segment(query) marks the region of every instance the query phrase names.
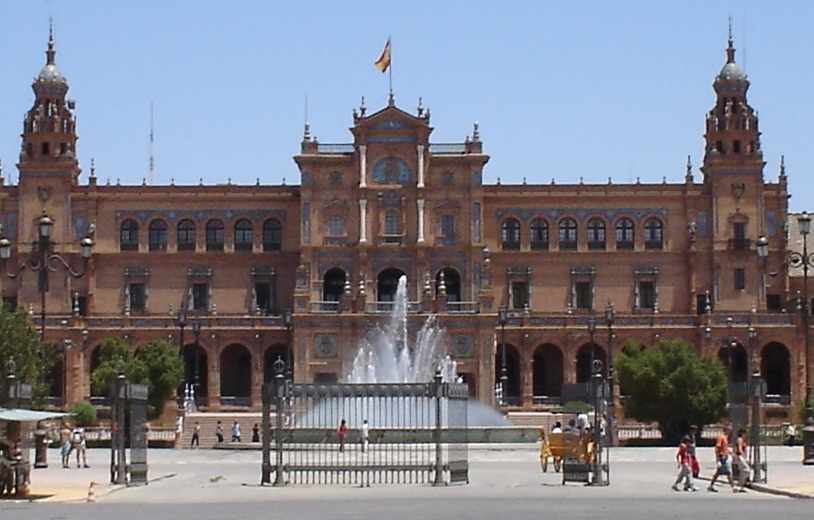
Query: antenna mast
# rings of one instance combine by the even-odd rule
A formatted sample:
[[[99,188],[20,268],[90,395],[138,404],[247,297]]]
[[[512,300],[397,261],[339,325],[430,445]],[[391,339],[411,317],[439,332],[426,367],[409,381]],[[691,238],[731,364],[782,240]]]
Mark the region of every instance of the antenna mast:
[[[149,170],[149,175],[148,177],[149,185],[154,185],[154,116],[153,103],[151,100],[150,121],[150,133],[149,137],[150,141],[150,145]]]

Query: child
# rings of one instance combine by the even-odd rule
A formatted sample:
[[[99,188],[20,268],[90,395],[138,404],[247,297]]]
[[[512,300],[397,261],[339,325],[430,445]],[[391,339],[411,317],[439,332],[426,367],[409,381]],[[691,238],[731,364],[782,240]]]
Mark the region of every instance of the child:
[[[676,457],[679,468],[679,472],[675,482],[671,488],[675,491],[679,491],[679,483],[684,479],[684,485],[683,489],[686,491],[691,491],[695,492],[699,489],[694,486],[691,465],[691,459],[689,453],[689,446],[691,442],[690,436],[685,436],[680,443]]]

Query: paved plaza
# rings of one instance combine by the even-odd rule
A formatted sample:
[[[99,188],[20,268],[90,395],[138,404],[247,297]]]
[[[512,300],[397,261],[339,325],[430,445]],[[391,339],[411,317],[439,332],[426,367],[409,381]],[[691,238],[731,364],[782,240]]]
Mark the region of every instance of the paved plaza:
[[[769,483],[760,490],[734,495],[726,485],[718,485],[719,493],[706,492],[707,481],[698,482],[701,492],[674,492],[670,488],[676,473],[673,448],[612,448],[610,487],[587,487],[575,484],[561,485],[561,474],[540,471],[537,445],[473,445],[470,450],[470,485],[435,487],[427,485],[374,485],[366,489],[347,485],[293,485],[279,488],[259,485],[261,452],[257,450],[149,450],[150,485],[130,488],[109,485],[109,450],[90,449],[90,469],[62,469],[52,449],[49,468],[33,470],[31,492],[36,501],[0,501],[0,507],[19,512],[21,518],[90,518],[101,517],[136,518],[227,518],[231,519],[266,516],[270,509],[293,518],[435,518],[439,514],[489,519],[504,513],[538,515],[546,511],[565,514],[576,510],[576,518],[608,518],[608,514],[623,514],[630,518],[653,516],[686,518],[689,512],[737,512],[741,518],[761,518],[784,511],[791,515],[811,510],[812,501],[788,497],[792,495],[814,497],[814,468],[800,465],[801,448],[773,447],[769,449]],[[715,468],[711,448],[701,448],[702,477],[709,477]],[[88,484],[93,480],[96,504],[87,503]]]

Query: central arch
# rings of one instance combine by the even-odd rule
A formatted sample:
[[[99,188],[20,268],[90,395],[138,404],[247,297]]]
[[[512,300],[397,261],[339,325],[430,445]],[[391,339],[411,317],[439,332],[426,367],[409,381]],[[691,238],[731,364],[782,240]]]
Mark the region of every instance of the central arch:
[[[719,348],[718,357],[723,364],[727,371],[729,381],[733,383],[738,383],[747,381],[749,371],[748,368],[748,358],[746,350],[740,343]]]
[[[208,356],[206,350],[197,343],[185,344],[183,351],[184,373],[184,379],[185,383],[192,384],[196,384],[196,372],[197,374],[197,384],[195,390],[195,400],[197,405],[204,405],[208,404],[209,387],[208,384]],[[196,351],[197,353],[197,367],[196,364]]]
[[[377,301],[382,302],[391,302],[395,301],[399,281],[400,277],[405,275],[405,273],[399,269],[394,268],[383,269],[378,275],[377,280]]]
[[[228,346],[222,351],[220,358],[220,367],[221,387],[220,392],[222,403],[226,405],[241,406],[250,406],[252,371],[251,355],[249,351],[244,345],[235,343]]]
[[[773,342],[764,346],[761,352],[761,375],[766,383],[766,393],[770,396],[789,396],[791,393],[791,371],[790,354],[788,349],[784,344]]]
[[[548,343],[539,346],[535,349],[532,362],[533,368],[533,394],[535,399],[549,397],[557,397],[561,396],[561,390],[563,382],[563,355],[561,350],[555,345]]]
[[[604,349],[600,346],[596,344],[586,343],[578,350],[576,358],[577,370],[577,383],[589,383],[593,372],[592,365],[592,360],[598,360],[602,362],[602,372],[606,376],[608,367],[606,354]]]
[[[505,346],[506,354],[506,373],[507,377],[506,386],[504,390],[506,404],[514,406],[518,406],[522,404],[521,393],[521,382],[520,355],[518,349],[512,345],[506,342]],[[501,351],[502,345],[498,342],[495,360],[495,389],[501,381],[502,369],[502,355]]]

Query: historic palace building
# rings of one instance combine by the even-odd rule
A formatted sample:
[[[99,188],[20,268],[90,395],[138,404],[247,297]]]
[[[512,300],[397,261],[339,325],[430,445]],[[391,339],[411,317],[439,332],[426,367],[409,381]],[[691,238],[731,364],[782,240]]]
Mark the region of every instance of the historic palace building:
[[[777,421],[791,419],[805,388],[805,337],[798,296],[803,281],[789,273],[790,234],[797,233],[797,219],[789,215],[786,172],[766,181],[757,115],[746,99],[749,82],[736,61],[731,38],[723,67],[713,81],[712,107],[706,114],[705,148],[698,176],[688,161],[684,183],[582,184],[483,184],[483,172],[489,162],[476,124],[464,143],[433,143],[429,109],[419,106],[413,114],[398,108],[392,95],[387,106],[375,112],[357,108],[347,144],[326,144],[313,139],[307,125],[295,160],[301,175],[299,185],[99,185],[92,165],[87,175],[79,167],[76,126],[66,79],[57,68],[53,39],[49,40],[46,64],[33,84],[34,101],[23,122],[18,185],[0,185],[0,215],[6,248],[2,293],[5,304],[27,308],[36,327],[64,353],[64,362],[54,370],[54,402],[90,399],[90,374],[98,360],[98,345],[109,335],[124,338],[133,348],[163,337],[182,347],[188,383],[198,380],[197,402],[207,410],[259,409],[261,384],[273,376],[275,361],[289,359],[296,382],[331,382],[343,379],[363,337],[391,309],[399,277],[407,275],[410,331],[414,334],[431,313],[447,331],[449,352],[475,397],[494,404],[505,358],[505,405],[514,409],[545,410],[560,403],[563,384],[588,381],[592,348],[605,370],[627,341],[649,346],[662,339],[681,338],[728,363],[732,382],[744,382],[757,370],[767,383],[765,417]],[[51,259],[47,278],[36,268],[45,244],[65,262]],[[757,256],[759,237],[768,240],[768,256]],[[92,256],[86,261],[81,254],[89,237],[93,242]]]

